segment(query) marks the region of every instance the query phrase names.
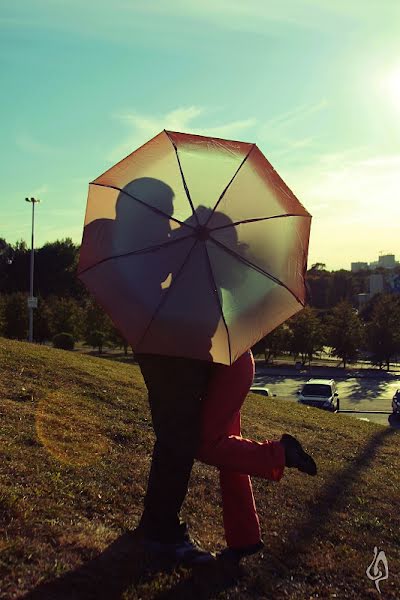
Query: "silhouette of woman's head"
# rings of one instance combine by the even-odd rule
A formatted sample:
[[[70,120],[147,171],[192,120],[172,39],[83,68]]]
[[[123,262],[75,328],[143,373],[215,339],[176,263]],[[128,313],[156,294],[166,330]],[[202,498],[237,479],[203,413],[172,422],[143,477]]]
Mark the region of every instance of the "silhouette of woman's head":
[[[207,246],[215,281],[217,288],[223,288],[233,292],[235,288],[242,284],[245,278],[246,269],[243,262],[234,256],[245,257],[248,246],[239,241],[237,229],[229,216],[224,213],[203,206],[199,206],[196,212],[200,222],[205,224],[205,234],[202,230],[202,238],[211,240]]]

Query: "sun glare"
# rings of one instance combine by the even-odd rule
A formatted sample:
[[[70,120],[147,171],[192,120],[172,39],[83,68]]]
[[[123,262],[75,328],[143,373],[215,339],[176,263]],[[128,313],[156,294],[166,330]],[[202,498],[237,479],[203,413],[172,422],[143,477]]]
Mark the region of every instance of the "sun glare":
[[[393,101],[395,105],[400,109],[400,67],[395,68],[397,69],[392,70],[384,80],[384,88],[386,93],[391,101]]]

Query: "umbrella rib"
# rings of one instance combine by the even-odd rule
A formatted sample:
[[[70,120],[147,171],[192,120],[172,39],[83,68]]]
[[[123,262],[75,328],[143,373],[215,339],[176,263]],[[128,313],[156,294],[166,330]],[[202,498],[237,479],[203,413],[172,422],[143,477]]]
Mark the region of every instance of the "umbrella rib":
[[[190,194],[184,175],[178,153],[177,147],[175,143],[170,137],[168,133],[168,131],[164,130],[174,148],[178,164],[182,179],[182,181],[185,191],[188,200],[192,210],[193,214],[196,219],[198,225],[199,221],[196,213],[194,207]]]
[[[169,246],[188,239],[188,238],[193,237],[192,234],[186,236],[178,239],[173,240],[169,240],[160,244],[125,253],[114,255],[103,259],[79,272],[79,275],[81,275],[103,263],[118,258],[148,253],[156,251],[164,247]]]
[[[253,149],[256,147],[253,143],[249,151],[242,161],[232,177],[221,194],[210,215],[205,224],[205,228],[208,224],[208,223],[212,217],[216,210],[219,204],[223,198],[225,194],[235,178],[241,168],[246,161]]]
[[[260,273],[284,288],[304,307],[305,305],[291,289],[282,281],[273,275],[269,273],[260,267],[256,265],[247,259],[239,255],[223,244],[211,237],[208,238],[211,240],[218,246],[233,256],[237,260],[243,263],[249,267]]]
[[[122,193],[137,201],[141,204],[147,207],[147,208],[160,215],[178,223],[186,226],[193,230],[196,229],[185,222],[178,219],[145,202],[144,201],[121,189],[116,186],[106,184],[96,183],[93,182],[89,185],[94,185],[111,189],[113,189]]]
[[[213,290],[217,299],[218,305],[219,305],[221,314],[227,334],[229,354],[229,363],[232,364],[232,358],[230,338],[229,330],[226,321],[223,311],[222,303],[219,296],[217,287],[212,268],[211,260],[210,259],[206,245],[205,244],[205,249],[207,260],[209,270],[210,274],[213,284]]]
[[[212,228],[210,232],[223,229],[236,226],[241,224],[245,224],[260,221],[270,220],[278,218],[297,217],[312,218],[311,215],[307,215],[294,213],[289,213],[291,214],[286,214],[276,215],[268,217],[262,217],[247,219],[240,221],[234,222],[230,224]]]
[[[193,250],[196,245],[198,240],[196,239],[183,262],[177,272],[175,276],[172,277],[171,283],[167,290],[161,299],[150,320],[146,328],[141,337],[137,343],[138,348],[141,342],[143,341],[151,325],[155,319],[164,304],[165,303],[169,293],[175,284],[178,278],[189,258]]]

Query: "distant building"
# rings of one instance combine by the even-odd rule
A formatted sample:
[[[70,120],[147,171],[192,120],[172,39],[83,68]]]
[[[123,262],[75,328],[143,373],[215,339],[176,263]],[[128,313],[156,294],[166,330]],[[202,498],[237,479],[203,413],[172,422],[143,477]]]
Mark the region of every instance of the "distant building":
[[[383,292],[384,290],[385,285],[383,274],[373,274],[369,276],[369,292],[371,298],[375,294]]]
[[[400,263],[395,260],[395,254],[388,254],[386,255],[379,255],[378,260],[370,263],[364,262],[351,262],[351,272],[357,272],[363,270],[370,269],[374,269],[378,267],[389,269],[395,268],[395,267],[400,265]]]
[[[388,278],[388,285],[391,293],[396,293],[400,294],[400,274],[390,274]]]
[[[383,255],[379,256],[378,261],[378,266],[385,268],[393,268],[397,266],[397,264],[395,260],[395,255],[391,254],[387,254],[389,255]]]
[[[360,293],[358,294],[357,295],[357,304],[359,309],[360,309],[367,303],[370,298],[370,294],[368,293]]]
[[[351,265],[351,271],[354,272],[355,272],[367,269],[369,268],[369,266],[367,262],[352,262]]]
[[[358,308],[360,309],[375,295],[379,293],[385,293],[400,294],[400,274],[398,273],[385,271],[381,273],[373,273],[368,276],[369,293],[363,293],[357,294],[357,300]],[[387,267],[385,268],[389,269],[392,267]]]

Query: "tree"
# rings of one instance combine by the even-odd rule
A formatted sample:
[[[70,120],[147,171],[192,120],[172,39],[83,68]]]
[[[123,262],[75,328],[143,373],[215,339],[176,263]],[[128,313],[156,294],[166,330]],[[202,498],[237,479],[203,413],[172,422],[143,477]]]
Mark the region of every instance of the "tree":
[[[52,337],[57,334],[62,332],[72,334],[75,339],[79,336],[82,320],[82,312],[78,303],[74,299],[67,297],[61,297],[51,296],[46,302],[49,308],[50,314],[50,323],[49,330]]]
[[[356,358],[359,349],[362,345],[364,337],[364,327],[362,322],[357,313],[347,301],[341,301],[332,311],[331,315],[327,317],[326,321],[327,337],[328,344],[332,347],[333,353],[342,359],[345,369],[348,361]]]
[[[5,297],[1,295],[0,296],[0,335],[4,335],[5,319],[4,310],[5,312]]]
[[[307,275],[306,282],[308,301],[313,307],[320,309],[324,309],[328,307],[328,294],[329,290],[330,274],[323,272],[314,275],[311,271]]]
[[[328,306],[334,307],[337,304],[344,300],[350,301],[354,298],[353,279],[352,274],[348,271],[342,269],[333,273],[333,276],[330,281],[328,296]]]
[[[98,351],[101,355],[103,348],[103,346],[106,340],[106,334],[102,331],[95,330],[88,333],[85,337],[85,342],[93,348],[93,349],[97,347]]]
[[[309,363],[315,354],[323,348],[325,342],[324,333],[324,329],[319,319],[316,314],[315,310],[310,307],[306,307],[299,313],[290,319],[288,323],[291,331],[291,351],[295,358],[300,355],[304,365],[308,358]]]
[[[286,351],[286,350],[290,350],[291,336],[291,332],[288,326],[284,323],[278,327],[269,334],[264,338],[265,351],[265,362],[267,362]]]
[[[128,354],[129,343],[127,341],[116,328],[112,323],[112,325],[107,333],[107,339],[111,344],[113,346],[117,348],[123,348],[125,356]]]
[[[28,319],[27,294],[20,292],[9,294],[4,297],[4,308],[3,315],[4,321],[3,330],[6,337],[23,340],[26,340],[28,336]]]
[[[34,338],[36,342],[42,343],[52,338],[52,312],[48,299],[44,300],[42,297],[38,297],[38,308],[34,312],[34,326],[33,328]]]
[[[84,310],[83,328],[83,337],[86,343],[94,348],[97,347],[100,354],[106,341],[107,341],[114,326],[111,320],[99,304],[95,302],[92,298],[89,298],[86,303]]]
[[[365,323],[369,323],[371,322],[376,305],[380,302],[382,298],[385,294],[383,293],[377,293],[368,300],[365,304],[360,310],[360,316]]]
[[[89,298],[86,303],[84,308],[83,331],[83,337],[85,338],[94,331],[100,331],[104,333],[106,337],[108,332],[110,331],[113,326],[112,321],[104,311],[100,305],[95,302],[92,298]]]
[[[12,258],[13,252],[12,247],[8,244],[4,238],[0,238],[0,293],[5,293],[8,288],[10,266],[12,263]]]
[[[312,265],[309,270],[310,273],[321,272],[326,272],[326,264],[321,262],[317,262]]]
[[[400,298],[390,294],[386,294],[381,296],[375,303],[371,315],[371,320],[367,327],[367,340],[368,348],[372,354],[371,359],[373,363],[379,365],[379,369],[385,364],[388,371],[393,357],[400,351]]]
[[[9,246],[3,255],[3,265],[6,275],[5,279],[1,281],[1,291],[7,294],[17,292],[26,292],[27,295],[29,289],[30,259],[30,253],[25,242],[22,240],[17,242],[13,246]]]
[[[70,238],[54,241],[56,242],[47,243],[36,251],[35,264],[35,276],[36,288],[41,295],[45,298],[50,295],[62,296],[66,295],[76,297],[77,280],[75,272],[78,252],[78,247],[74,244]]]

